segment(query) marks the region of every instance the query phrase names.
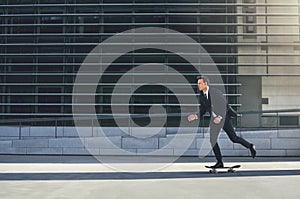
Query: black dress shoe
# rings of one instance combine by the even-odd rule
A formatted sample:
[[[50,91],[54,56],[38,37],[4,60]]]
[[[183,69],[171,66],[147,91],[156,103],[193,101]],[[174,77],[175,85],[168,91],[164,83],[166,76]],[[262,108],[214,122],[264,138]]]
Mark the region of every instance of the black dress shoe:
[[[255,158],[256,156],[256,152],[255,147],[252,143],[250,149],[250,150],[252,158]]]
[[[211,167],[214,168],[220,168],[224,167],[223,163],[222,162],[218,162],[213,166]]]

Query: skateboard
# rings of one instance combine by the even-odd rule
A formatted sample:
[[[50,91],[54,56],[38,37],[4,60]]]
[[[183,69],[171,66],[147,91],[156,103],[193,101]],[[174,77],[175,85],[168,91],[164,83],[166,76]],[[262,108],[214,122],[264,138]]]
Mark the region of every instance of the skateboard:
[[[205,167],[210,169],[209,172],[210,173],[216,173],[220,172],[217,170],[227,170],[227,172],[232,173],[236,173],[236,170],[234,170],[241,167],[241,165],[233,165],[235,166],[225,167],[218,168],[214,168],[211,166],[205,166]]]

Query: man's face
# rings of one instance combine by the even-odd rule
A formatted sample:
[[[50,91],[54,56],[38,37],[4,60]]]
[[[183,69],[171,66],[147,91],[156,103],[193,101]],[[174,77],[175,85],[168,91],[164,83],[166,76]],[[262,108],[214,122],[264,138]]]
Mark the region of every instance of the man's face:
[[[198,82],[198,87],[200,91],[206,91],[207,89],[207,82],[204,82],[203,79],[199,79]]]

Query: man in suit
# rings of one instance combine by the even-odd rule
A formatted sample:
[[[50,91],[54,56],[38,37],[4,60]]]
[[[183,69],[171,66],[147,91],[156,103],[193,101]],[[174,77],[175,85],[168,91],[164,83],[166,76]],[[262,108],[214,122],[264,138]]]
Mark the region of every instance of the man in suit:
[[[198,76],[198,87],[200,91],[199,101],[200,105],[200,113],[194,114],[189,116],[188,119],[190,122],[202,117],[207,111],[210,115],[211,119],[210,126],[210,143],[217,160],[217,163],[211,167],[218,168],[224,167],[221,151],[217,141],[221,128],[225,131],[232,142],[240,144],[249,149],[251,154],[252,158],[255,158],[256,154],[255,146],[244,139],[236,135],[236,134],[231,122],[231,117],[236,117],[237,113],[229,106],[220,90],[210,87],[208,78],[204,76]]]

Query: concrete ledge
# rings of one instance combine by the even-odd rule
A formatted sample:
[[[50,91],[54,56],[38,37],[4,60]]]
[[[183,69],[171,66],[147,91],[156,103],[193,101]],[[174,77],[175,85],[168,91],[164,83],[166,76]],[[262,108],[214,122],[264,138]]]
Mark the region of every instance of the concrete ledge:
[[[271,142],[272,149],[299,149],[300,147],[300,139],[289,139],[281,138],[279,139],[273,138],[272,137]]]
[[[93,136],[96,137],[101,137],[105,136],[106,137],[123,136],[129,136],[129,134],[124,133],[126,132],[130,132],[129,127],[124,127],[124,130],[120,129],[122,128],[116,127],[94,127],[93,130]]]
[[[152,156],[150,155],[163,156],[173,156],[174,154],[174,150],[172,149],[155,150],[147,149],[137,149],[137,155],[145,155],[145,156],[149,155]]]
[[[119,136],[97,137],[72,137],[54,138],[52,133],[54,128],[45,128],[49,131],[43,136],[39,136],[44,127],[35,128],[35,132],[31,132],[30,127],[22,127],[25,136],[20,140],[18,136],[0,136],[0,154],[21,154],[70,155],[92,155],[107,155],[151,155],[155,154],[159,156],[175,156],[182,155],[183,149],[183,144],[188,141],[192,142],[190,146],[183,156],[199,156],[200,150],[207,152],[209,156],[213,156],[209,140],[209,134],[196,134],[196,136],[191,134],[170,134],[165,137],[136,138],[126,135],[126,137]],[[277,132],[279,137],[272,137],[275,135],[273,131],[270,131],[270,137],[267,137],[267,132],[263,130],[263,135],[259,136],[259,132],[252,133],[248,132],[244,134],[244,138],[255,145],[257,150],[257,156],[300,156],[300,139],[297,130],[289,130],[287,131]],[[223,156],[250,156],[249,150],[238,144],[233,144],[224,131],[218,140]],[[86,135],[90,136],[94,135],[91,128],[82,127]],[[63,135],[62,127],[60,127],[58,135]],[[202,147],[204,140],[208,142]],[[120,129],[114,133],[120,134]],[[75,135],[70,132],[66,135]],[[112,130],[117,128],[108,128],[108,130]],[[170,146],[168,143],[175,141]],[[13,129],[19,129],[16,127],[10,127]],[[6,127],[2,129],[10,129]],[[195,138],[194,141],[190,139]]]
[[[257,156],[278,156],[276,157],[281,156],[286,156],[286,150],[257,150]]]
[[[218,143],[222,151],[223,149],[226,150],[233,150],[234,148],[234,143],[230,141],[232,140],[227,139],[220,139],[219,138]]]
[[[261,138],[262,139],[256,138],[247,138],[249,139],[245,139],[249,142],[254,144],[257,150],[264,149],[271,149],[271,139]],[[234,149],[244,149],[248,150],[245,147],[239,144],[235,143],[234,145]]]
[[[129,156],[136,155],[137,151],[137,149],[127,149],[123,150],[113,149],[100,149],[100,155],[127,155]]]
[[[93,131],[92,127],[77,127],[77,129],[75,127],[61,127],[60,131],[62,131],[63,136],[66,137],[92,137],[93,135]],[[78,128],[79,130],[79,132],[77,132],[77,130]]]
[[[182,154],[183,157],[184,156],[193,156],[198,157],[200,153],[200,150],[198,149],[190,149],[184,152],[183,155],[182,152],[182,150],[176,149],[174,149],[174,155],[177,156],[178,156]],[[204,155],[211,156],[212,154],[212,153],[209,149],[208,154],[206,154]]]
[[[121,137],[93,137],[89,138],[84,138],[84,143],[85,147],[90,148],[117,148],[121,148]]]
[[[295,156],[299,157],[300,155],[300,149],[298,150],[286,150],[286,155],[289,156]]]
[[[32,127],[26,126],[22,127],[21,128],[21,137],[29,137],[30,135],[30,128]]]
[[[237,135],[246,139],[249,138],[274,138],[278,136],[278,132],[275,130],[273,131],[257,131],[259,132],[251,131],[237,132]]]
[[[34,154],[52,155],[62,155],[62,148],[27,148],[27,154],[33,155]]]
[[[166,128],[147,127],[134,127],[130,129],[131,131],[131,136],[139,138],[143,138],[156,137],[161,137],[166,135]]]
[[[17,155],[15,154],[20,155],[24,155],[28,152],[26,152],[26,148],[0,148],[0,154],[8,154]]]
[[[298,130],[279,130],[278,135],[279,138],[299,138],[300,140],[300,131]]]
[[[133,148],[138,149],[136,148],[153,149],[158,149],[158,138],[150,138],[142,139],[127,137],[129,138],[122,138],[122,148],[129,148],[127,149]]]
[[[181,134],[191,134],[196,133],[200,135],[200,133],[202,137],[203,133],[203,132],[207,132],[208,128],[204,127],[199,128],[191,127],[180,127],[182,128],[174,127],[167,127],[166,130],[167,135],[178,134],[176,135]]]
[[[250,156],[250,152],[247,150],[221,150],[223,156],[240,156],[244,157],[246,156]]]
[[[61,138],[57,139],[49,139],[49,147],[78,147],[84,148],[84,144],[82,142],[80,138]]]
[[[55,139],[57,138],[50,136],[52,137],[48,137],[44,136],[42,137],[23,137],[19,140],[44,140]]]
[[[12,127],[0,126],[0,137],[4,136],[5,137],[10,137],[10,136],[14,137],[14,136],[18,137],[19,135],[19,127]]]
[[[203,148],[207,149],[211,149],[210,139],[209,138],[203,139],[205,138],[199,138],[197,139],[196,140],[196,149],[203,149]],[[233,143],[228,139],[220,138],[219,140],[218,138],[218,143],[220,147],[223,151],[223,149],[233,150],[234,148]],[[203,145],[205,144],[205,146]],[[205,140],[205,143],[204,142]]]
[[[90,148],[89,149],[81,148],[72,148],[68,147],[70,148],[63,148],[63,155],[100,155],[100,149],[98,148],[92,148],[94,149]]]
[[[30,135],[28,136],[35,137],[35,136],[42,137],[55,137],[55,133],[56,129],[55,127],[30,127],[30,131],[29,133]]]
[[[8,141],[17,140],[20,138],[18,137],[0,137],[0,141]],[[24,137],[21,138],[24,139]]]
[[[0,148],[11,148],[12,146],[12,141],[11,140],[9,141],[0,141]]]
[[[35,139],[31,140],[13,140],[13,147],[20,148],[31,148],[35,147],[36,149],[36,147],[45,148],[49,147],[49,140],[47,139]]]
[[[189,149],[196,149],[196,140],[191,140],[192,138],[191,136],[187,135],[178,135],[174,136],[169,136],[165,138],[159,138],[159,148],[183,148],[183,144],[181,143],[186,143],[190,141],[191,141],[191,145],[190,144]]]

